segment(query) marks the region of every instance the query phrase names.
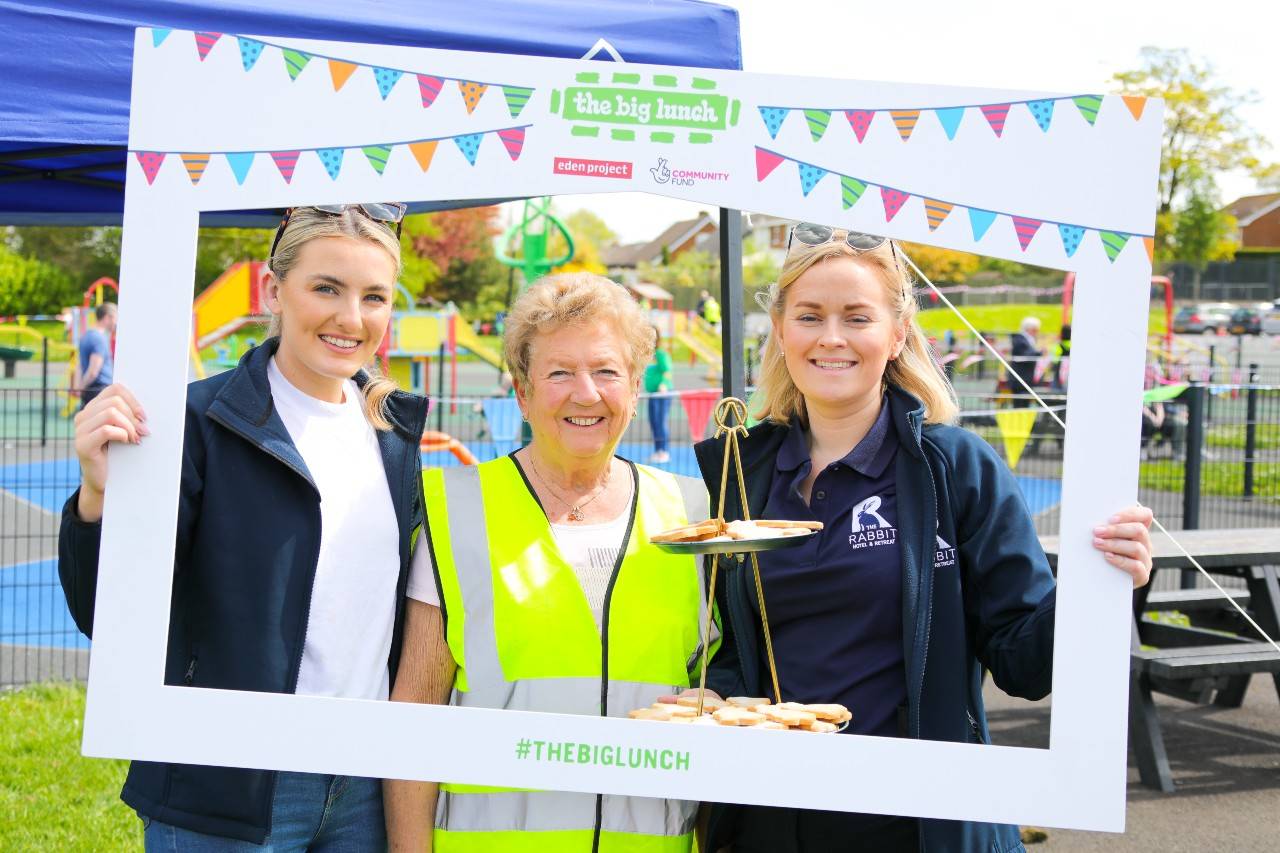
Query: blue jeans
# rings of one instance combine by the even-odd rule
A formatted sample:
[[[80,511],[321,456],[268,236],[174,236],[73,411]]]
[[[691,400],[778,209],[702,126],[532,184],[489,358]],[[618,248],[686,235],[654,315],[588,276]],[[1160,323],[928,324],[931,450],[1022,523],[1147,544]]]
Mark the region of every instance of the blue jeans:
[[[380,780],[364,778],[280,771],[272,804],[271,823],[263,845],[199,833],[144,818],[144,846],[146,853],[290,853],[294,851],[312,851],[316,853],[381,853],[387,849]]]
[[[655,452],[667,451],[668,439],[667,420],[671,401],[671,397],[659,396],[654,396],[648,398],[648,413],[653,436],[654,448]]]

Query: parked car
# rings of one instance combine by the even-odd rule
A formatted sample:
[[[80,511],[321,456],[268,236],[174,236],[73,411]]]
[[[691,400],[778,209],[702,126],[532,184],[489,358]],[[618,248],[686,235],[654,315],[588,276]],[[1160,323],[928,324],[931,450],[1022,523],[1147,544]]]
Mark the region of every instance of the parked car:
[[[1181,307],[1175,315],[1173,322],[1174,333],[1183,334],[1195,334],[1204,333],[1215,334],[1220,330],[1226,330],[1230,323],[1231,316],[1237,306],[1228,303],[1201,303]]]
[[[1244,307],[1236,309],[1231,315],[1228,326],[1228,333],[1234,335],[1259,335],[1262,330],[1262,312],[1256,308]]]

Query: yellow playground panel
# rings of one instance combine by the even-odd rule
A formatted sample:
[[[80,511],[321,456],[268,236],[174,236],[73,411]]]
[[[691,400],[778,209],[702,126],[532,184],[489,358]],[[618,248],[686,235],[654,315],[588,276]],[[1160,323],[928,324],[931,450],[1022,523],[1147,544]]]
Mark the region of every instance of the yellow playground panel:
[[[393,318],[390,337],[385,354],[388,374],[402,387],[424,394],[429,388],[431,381],[429,367],[431,359],[443,356],[450,360],[453,383],[456,390],[456,362],[458,351],[464,350],[498,369],[502,364],[501,356],[482,342],[465,320],[455,313],[412,312],[396,312]]]

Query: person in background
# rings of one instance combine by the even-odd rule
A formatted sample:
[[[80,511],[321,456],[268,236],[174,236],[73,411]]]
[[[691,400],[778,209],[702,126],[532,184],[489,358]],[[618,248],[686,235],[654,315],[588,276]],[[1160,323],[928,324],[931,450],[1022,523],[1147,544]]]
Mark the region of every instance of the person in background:
[[[713,330],[718,333],[721,320],[721,309],[716,299],[709,295],[702,307],[702,317],[708,324],[712,326]]]
[[[704,289],[700,291],[698,300],[695,309],[697,316],[705,320],[706,319],[705,310],[706,304],[710,297],[709,292]]]
[[[662,346],[661,330],[655,324],[653,328],[656,342],[653,359],[646,368],[644,374],[644,390],[648,395],[648,414],[653,437],[654,451],[649,460],[650,464],[664,464],[670,461],[668,446],[668,420],[671,398],[664,394],[673,390],[673,364],[671,356]]]
[[[1052,355],[1052,363],[1051,368],[1052,372],[1051,387],[1054,392],[1065,393],[1067,384],[1067,376],[1069,372],[1069,362],[1071,350],[1071,324],[1067,323],[1062,325],[1059,342],[1055,346]]]
[[[81,400],[80,407],[81,411],[112,382],[114,365],[110,339],[115,332],[117,317],[117,307],[115,303],[104,302],[95,308],[96,327],[86,330],[79,343],[79,367],[74,388],[80,392]]]
[[[1009,392],[1015,395],[1012,403],[1015,408],[1030,407],[1033,402],[1026,388],[1035,386],[1036,363],[1043,353],[1038,344],[1038,338],[1041,328],[1040,319],[1029,315],[1021,321],[1019,332],[1011,336],[1010,370],[1006,375]]]
[[[821,532],[800,546],[760,554],[760,567],[782,700],[841,704],[853,711],[847,733],[989,745],[982,691],[985,671],[1008,694],[1039,700],[1051,690],[1056,587],[1020,488],[993,448],[975,433],[953,425],[959,409],[916,319],[916,298],[895,246],[882,237],[804,223],[797,225],[777,283],[768,292],[772,328],[754,401],[760,421],[739,444],[750,517],[822,521]],[[737,853],[1009,853],[1023,850],[1016,827],[977,822],[713,803],[707,850]],[[772,688],[751,571],[736,571],[716,591],[724,639],[708,673],[708,686],[722,696],[769,696]],[[1129,507],[1087,532],[1109,565],[1085,570],[1124,572],[1140,587],[1151,574],[1150,510]],[[694,449],[716,513],[725,438],[700,442]],[[743,518],[737,488],[726,491],[724,518]]]

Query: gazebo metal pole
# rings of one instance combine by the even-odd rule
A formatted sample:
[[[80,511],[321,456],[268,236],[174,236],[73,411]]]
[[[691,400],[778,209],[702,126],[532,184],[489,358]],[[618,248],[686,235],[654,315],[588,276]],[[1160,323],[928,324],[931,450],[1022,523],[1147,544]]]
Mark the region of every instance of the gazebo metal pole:
[[[744,292],[742,274],[742,216],[739,210],[720,208],[719,235],[721,286],[722,389],[725,396],[746,399],[743,355],[744,339]]]

